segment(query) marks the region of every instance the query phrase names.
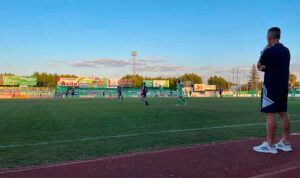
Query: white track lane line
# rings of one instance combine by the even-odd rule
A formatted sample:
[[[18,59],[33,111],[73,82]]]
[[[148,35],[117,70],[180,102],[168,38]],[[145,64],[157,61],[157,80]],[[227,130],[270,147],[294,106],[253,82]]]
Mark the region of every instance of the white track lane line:
[[[300,166],[298,165],[296,166],[287,168],[276,171],[271,172],[255,176],[249,178],[261,178],[268,177],[272,177],[276,176],[276,175],[281,173],[285,173],[289,171],[294,171],[292,170],[300,169]]]

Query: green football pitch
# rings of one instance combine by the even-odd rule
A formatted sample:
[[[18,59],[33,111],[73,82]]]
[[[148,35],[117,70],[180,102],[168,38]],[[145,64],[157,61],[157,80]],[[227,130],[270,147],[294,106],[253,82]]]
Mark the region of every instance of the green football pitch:
[[[54,163],[75,160],[79,160],[141,151],[183,146],[195,144],[262,136],[265,134],[264,115],[258,112],[260,99],[249,98],[245,99],[231,98],[200,98],[188,99],[187,106],[175,107],[176,99],[153,99],[149,98],[150,106],[146,107],[139,99],[127,99],[120,101],[113,99],[64,99],[42,100],[0,100],[0,169]],[[289,101],[289,110],[293,124],[292,131],[296,132],[300,130],[300,100]]]

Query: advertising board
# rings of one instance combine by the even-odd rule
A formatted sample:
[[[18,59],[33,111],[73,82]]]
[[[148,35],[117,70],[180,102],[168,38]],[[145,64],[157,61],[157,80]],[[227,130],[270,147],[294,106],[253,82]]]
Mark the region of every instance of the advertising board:
[[[64,86],[75,87],[79,86],[79,79],[77,78],[64,78],[58,77],[57,80],[57,86]]]
[[[161,86],[165,88],[169,88],[169,80],[153,80],[153,87],[160,87]]]
[[[143,84],[144,82],[148,88],[149,87],[152,88],[153,86],[153,80],[143,80]]]
[[[216,90],[216,85],[212,85],[200,84],[194,84],[194,91],[198,92],[201,91],[212,91]]]
[[[0,85],[11,86],[35,86],[37,83],[37,79],[34,77],[17,76],[3,76],[1,77],[0,78]]]

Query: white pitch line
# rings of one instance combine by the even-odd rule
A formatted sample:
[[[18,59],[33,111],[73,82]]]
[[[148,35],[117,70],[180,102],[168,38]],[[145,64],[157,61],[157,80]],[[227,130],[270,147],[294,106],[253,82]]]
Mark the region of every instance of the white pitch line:
[[[235,128],[243,127],[256,126],[265,125],[265,121],[260,123],[253,123],[245,124],[229,125],[210,127],[197,128],[183,129],[178,129],[161,131],[151,132],[144,132],[128,134],[115,135],[107,136],[87,137],[78,139],[58,140],[56,141],[47,141],[34,143],[16,144],[0,145],[0,149],[15,148],[23,147],[38,146],[46,145],[59,144],[78,142],[91,141],[104,139],[119,138],[133,137],[147,135],[153,135],[171,133],[190,132],[208,130],[220,129]],[[290,121],[293,123],[300,123],[300,120],[293,120],[295,121]]]
[[[300,137],[300,133],[291,133],[291,135],[299,135]]]
[[[235,112],[254,113],[258,114],[261,112],[250,111],[240,110],[234,109],[236,110],[231,110],[224,108],[226,109],[222,109],[213,107],[207,107],[203,109],[217,110],[220,111],[224,111],[233,112],[231,111]],[[289,116],[296,117],[300,117],[300,114],[289,114]]]

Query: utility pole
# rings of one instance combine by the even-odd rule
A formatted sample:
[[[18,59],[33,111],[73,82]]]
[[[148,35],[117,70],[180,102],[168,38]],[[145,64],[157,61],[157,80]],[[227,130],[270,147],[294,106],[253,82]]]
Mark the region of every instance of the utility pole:
[[[234,86],[234,82],[235,78],[234,79],[235,75],[235,68],[233,68],[232,75],[232,83]]]
[[[239,67],[237,67],[237,97],[239,97]]]

